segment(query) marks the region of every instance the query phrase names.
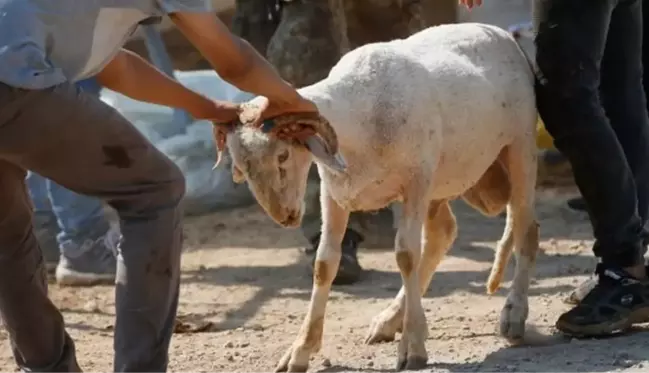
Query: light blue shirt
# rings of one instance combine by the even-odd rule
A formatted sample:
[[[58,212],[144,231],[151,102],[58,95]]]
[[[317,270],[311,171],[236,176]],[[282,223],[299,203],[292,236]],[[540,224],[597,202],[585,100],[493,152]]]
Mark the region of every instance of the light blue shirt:
[[[28,89],[45,89],[67,81],[74,82],[90,77],[101,71],[106,64],[112,60],[141,22],[159,21],[162,16],[170,13],[182,11],[211,11],[211,0],[0,0],[0,81],[11,86]]]

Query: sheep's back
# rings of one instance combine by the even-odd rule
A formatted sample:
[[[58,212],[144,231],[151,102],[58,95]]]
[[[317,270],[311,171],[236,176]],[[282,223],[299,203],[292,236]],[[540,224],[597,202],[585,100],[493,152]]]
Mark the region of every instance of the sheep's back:
[[[505,145],[522,136],[529,136],[536,122],[532,70],[523,52],[507,32],[494,26],[478,24],[455,24],[429,28],[406,39],[365,45],[346,54],[331,71],[326,79],[315,85],[301,90],[306,96],[314,100],[339,134],[341,150],[357,173],[358,179],[373,180],[387,174],[394,175],[394,170],[419,167],[437,156],[440,161],[441,177],[446,180],[457,180],[459,184],[448,183],[442,194],[461,188],[476,181]]]

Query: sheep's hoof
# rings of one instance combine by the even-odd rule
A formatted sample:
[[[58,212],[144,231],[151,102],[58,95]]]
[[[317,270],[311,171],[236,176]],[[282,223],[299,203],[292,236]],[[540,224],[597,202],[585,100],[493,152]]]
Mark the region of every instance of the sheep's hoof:
[[[404,359],[400,357],[397,362],[396,369],[399,371],[406,370],[410,371],[411,370],[421,370],[427,368],[427,361],[428,361],[427,357],[412,356]]]
[[[428,357],[424,341],[426,340],[427,336],[426,322],[414,324],[423,325],[420,327],[413,327],[411,331],[405,330],[399,343],[398,350],[397,370],[420,370],[426,368],[427,366]]]
[[[512,304],[508,300],[501,312],[500,325],[500,335],[507,339],[508,342],[513,345],[518,345],[523,344],[525,332],[525,325],[528,311],[527,304]]]
[[[365,340],[365,344],[375,344],[394,341],[397,332],[401,332],[403,319],[401,311],[396,311],[392,308],[390,306],[374,317]]]
[[[296,365],[284,364],[280,363],[276,368],[274,371],[275,373],[284,372],[298,372],[302,373],[307,371],[308,367],[308,365]]]
[[[274,371],[275,373],[284,372],[306,372],[308,368],[308,358],[306,363],[302,364],[291,361],[292,356],[293,352],[293,347],[286,352],[280,360]]]

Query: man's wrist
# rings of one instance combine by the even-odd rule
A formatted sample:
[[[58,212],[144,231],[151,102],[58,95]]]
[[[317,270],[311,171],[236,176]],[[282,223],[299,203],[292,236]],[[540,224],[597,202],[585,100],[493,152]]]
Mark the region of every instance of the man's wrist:
[[[199,103],[198,102],[190,108],[186,109],[195,119],[202,120],[209,120],[221,123],[228,123],[238,118],[239,108],[238,104],[229,102],[215,101],[206,98]]]

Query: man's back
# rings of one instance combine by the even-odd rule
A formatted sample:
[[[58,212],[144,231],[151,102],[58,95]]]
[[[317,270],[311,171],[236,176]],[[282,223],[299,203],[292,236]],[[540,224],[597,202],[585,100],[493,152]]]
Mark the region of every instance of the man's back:
[[[47,88],[66,81],[75,81],[95,75],[110,61],[141,22],[155,19],[165,13],[177,10],[205,11],[209,9],[208,2],[201,0],[182,1],[178,0],[102,0],[88,1],[66,0],[0,0],[0,81],[15,87],[34,89]]]

